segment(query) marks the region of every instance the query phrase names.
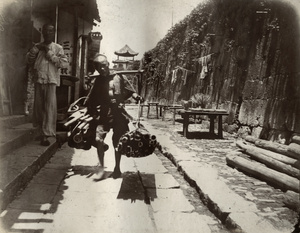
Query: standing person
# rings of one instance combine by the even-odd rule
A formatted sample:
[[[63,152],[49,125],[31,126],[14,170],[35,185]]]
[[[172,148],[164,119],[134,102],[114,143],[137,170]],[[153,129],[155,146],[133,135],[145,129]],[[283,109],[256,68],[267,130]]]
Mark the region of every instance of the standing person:
[[[67,56],[64,53],[62,46],[53,42],[55,35],[55,27],[51,24],[45,24],[42,28],[43,42],[35,44],[26,55],[27,64],[34,66],[32,67],[35,86],[35,90],[33,112],[33,124],[38,127],[40,134],[41,145],[46,146],[51,145],[47,137],[56,137],[57,106],[56,93],[56,87],[60,85],[60,68],[66,68],[68,64]]]
[[[117,148],[117,146],[122,135],[129,131],[128,122],[129,124],[128,115],[124,108],[124,101],[131,97],[138,101],[143,99],[136,92],[125,76],[118,74],[109,75],[109,64],[105,56],[97,53],[93,61],[94,69],[98,71],[99,75],[95,77],[94,83],[89,93],[85,104],[86,104],[88,110],[87,112],[98,120],[91,127],[93,128],[94,132],[93,146],[96,146],[100,165],[99,171],[97,179],[102,179],[105,173],[104,168],[104,152],[108,149],[106,144],[104,142],[107,132],[112,128],[113,132],[112,140],[114,148],[115,158],[115,167],[112,176],[113,178],[117,178],[121,176],[120,165],[121,155]],[[100,108],[100,111],[96,110]]]

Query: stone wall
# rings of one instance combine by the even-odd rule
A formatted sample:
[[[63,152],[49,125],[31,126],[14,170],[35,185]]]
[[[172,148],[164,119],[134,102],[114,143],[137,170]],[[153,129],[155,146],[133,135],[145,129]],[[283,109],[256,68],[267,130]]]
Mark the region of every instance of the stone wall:
[[[233,130],[263,138],[287,143],[293,133],[300,133],[300,92],[299,35],[299,15],[295,7],[286,1],[276,0],[272,1],[254,0],[250,1],[236,0],[219,0],[200,5],[185,19],[179,24],[175,26],[163,40],[158,43],[157,47],[150,51],[152,62],[155,58],[160,61],[160,65],[156,67],[164,77],[158,90],[156,90],[156,84],[159,80],[155,72],[148,73],[148,79],[153,80],[147,88],[146,96],[151,96],[158,92],[160,98],[165,98],[174,101],[187,100],[195,93],[205,93],[211,95],[211,106],[227,109],[230,114],[224,125],[227,130]],[[171,83],[172,70],[177,66],[188,69],[187,82],[179,79],[175,84]],[[210,61],[207,65],[208,70],[205,77],[201,77],[202,65],[198,58],[210,55]],[[163,88],[166,84],[169,88]]]

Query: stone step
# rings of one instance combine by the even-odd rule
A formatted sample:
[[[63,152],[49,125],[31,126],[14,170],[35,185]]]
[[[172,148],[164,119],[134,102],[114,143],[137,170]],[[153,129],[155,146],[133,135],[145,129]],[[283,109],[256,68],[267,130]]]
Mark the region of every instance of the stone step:
[[[51,143],[48,147],[41,146],[39,141],[32,140],[27,143],[19,148],[11,152],[4,155],[0,158],[0,205],[1,209],[5,209],[8,204],[13,200],[18,193],[26,187],[28,183],[33,177],[47,162],[51,157],[57,150],[61,143],[54,138],[48,138]]]
[[[0,131],[2,135],[3,130],[6,129],[15,127],[19,125],[25,124],[31,122],[31,118],[30,116],[20,115],[11,115],[13,116],[8,116],[0,117]]]
[[[27,123],[7,128],[6,128],[1,131],[0,138],[0,158],[1,158],[7,154],[18,148],[19,148],[27,143],[35,137],[37,136],[37,130],[33,128],[31,123]]]
[[[8,205],[21,190],[25,188],[28,183],[33,177],[45,164],[56,151],[61,144],[65,142],[66,137],[60,135],[65,135],[66,132],[58,133],[58,141],[54,138],[48,138],[51,142],[50,146],[46,147],[40,145],[40,141],[34,141],[35,137],[38,136],[37,129],[33,128],[32,124],[28,122],[28,118],[25,116],[13,116],[5,118],[1,117],[0,122],[1,131],[0,136],[0,208],[3,209]]]

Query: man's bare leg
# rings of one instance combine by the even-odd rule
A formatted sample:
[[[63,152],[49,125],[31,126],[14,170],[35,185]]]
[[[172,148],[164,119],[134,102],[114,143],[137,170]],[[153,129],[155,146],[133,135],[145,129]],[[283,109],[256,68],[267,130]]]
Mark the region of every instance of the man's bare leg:
[[[97,179],[99,179],[99,180],[103,178],[105,173],[104,166],[104,140],[99,138],[96,138],[96,143],[97,153],[99,161],[99,169],[97,173]]]
[[[115,149],[115,166],[112,176],[115,179],[121,177],[120,165],[121,157],[121,153],[119,152]]]

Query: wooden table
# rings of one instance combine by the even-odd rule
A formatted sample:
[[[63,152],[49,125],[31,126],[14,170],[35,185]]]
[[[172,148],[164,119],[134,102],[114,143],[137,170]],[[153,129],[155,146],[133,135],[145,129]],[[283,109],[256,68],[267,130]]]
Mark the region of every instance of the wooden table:
[[[194,116],[194,117],[198,115],[206,115],[209,117],[210,121],[209,133],[214,134],[214,121],[218,116],[218,136],[219,138],[223,138],[222,123],[222,116],[225,116],[229,114],[225,111],[227,110],[219,109],[204,109],[194,110],[188,109],[190,110],[187,110],[182,113],[183,115],[184,120],[183,121],[183,134],[186,138],[188,135],[188,130],[189,120],[190,116]]]
[[[164,121],[166,112],[168,109],[173,110],[173,124],[175,124],[175,120],[176,110],[183,109],[185,108],[181,105],[162,105],[163,110],[162,121],[163,119]]]

